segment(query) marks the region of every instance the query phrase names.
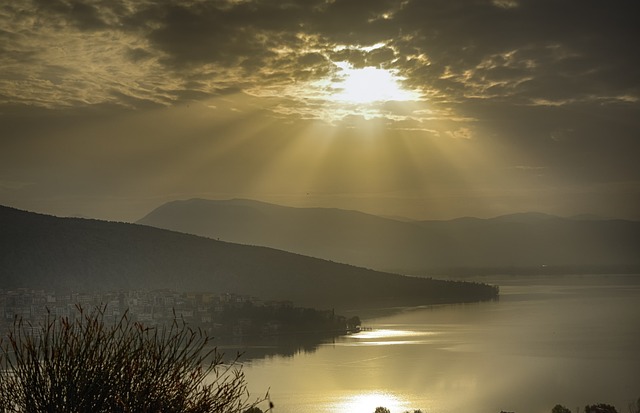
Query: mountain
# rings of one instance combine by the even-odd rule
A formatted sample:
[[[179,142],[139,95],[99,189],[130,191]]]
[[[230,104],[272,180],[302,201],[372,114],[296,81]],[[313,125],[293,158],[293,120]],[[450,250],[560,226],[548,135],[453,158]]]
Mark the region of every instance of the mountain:
[[[294,208],[241,199],[218,201],[193,199],[167,203],[154,210],[138,222],[146,225],[243,244],[267,246],[310,256],[386,271],[409,273],[443,273],[461,271],[532,271],[552,268],[557,271],[616,271],[637,270],[640,265],[640,222],[619,220],[571,219],[538,213],[513,214],[490,219],[464,218],[446,221],[402,221],[353,211],[325,208]]]
[[[74,218],[62,218],[38,214],[0,206],[0,289],[23,288],[86,291],[129,289],[170,289],[181,291],[229,292],[255,296],[265,299],[292,300],[296,305],[343,309],[476,301],[494,298],[495,289],[481,284],[441,281],[379,272],[263,247],[239,245],[141,225]]]
[[[438,235],[430,237],[421,227],[414,224],[366,214],[361,212],[326,208],[292,208],[248,200],[213,201],[198,199],[176,201],[161,206],[142,219],[138,223],[242,244],[266,246],[301,254],[369,268],[384,269],[401,268],[397,264],[420,265],[424,262],[424,255],[428,256],[441,241]]]

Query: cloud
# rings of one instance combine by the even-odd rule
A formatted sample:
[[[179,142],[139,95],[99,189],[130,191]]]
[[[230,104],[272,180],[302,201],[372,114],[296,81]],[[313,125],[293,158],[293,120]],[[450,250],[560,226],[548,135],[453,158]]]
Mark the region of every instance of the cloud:
[[[504,139],[543,157],[545,143],[562,131],[572,130],[572,145],[598,140],[596,133],[617,133],[613,138],[624,143],[624,153],[637,147],[628,137],[640,130],[640,84],[637,73],[640,56],[633,41],[638,33],[629,2],[533,0],[400,1],[314,0],[193,0],[189,1],[77,0],[26,0],[0,5],[0,69],[0,116],[7,118],[18,109],[41,116],[35,107],[74,112],[94,107],[106,111],[146,110],[200,101],[236,94],[260,101],[261,115],[292,119],[318,119],[333,123],[339,118],[383,118],[406,130],[438,131],[431,136],[483,139]],[[406,88],[421,94],[413,107],[389,102],[356,108],[330,106],[327,83],[340,78],[339,62],[347,62],[355,68],[374,67],[392,71]]]
[[[0,16],[5,34],[1,40],[3,73],[0,93],[6,102],[20,102],[51,107],[113,102],[128,107],[135,104],[129,97],[166,105],[184,100],[189,85],[196,85],[191,96],[215,95],[217,90],[234,86],[244,89],[282,86],[327,77],[331,71],[330,61],[347,61],[357,68],[368,66],[392,68],[407,78],[407,85],[429,96],[432,103],[446,105],[465,98],[505,99],[510,102],[574,100],[605,94],[637,98],[640,92],[635,74],[640,58],[631,40],[637,33],[629,2],[615,1],[611,3],[540,0],[434,1],[389,1],[320,0],[174,1],[29,0],[4,5]]]
[[[473,137],[473,133],[471,129],[466,127],[462,127],[452,131],[447,131],[446,134],[450,137],[456,139],[472,139]]]
[[[138,57],[145,48],[145,40],[138,36],[118,30],[109,29],[106,24],[98,24],[94,13],[79,3],[51,2],[45,7],[38,3],[25,1],[4,6],[0,19],[8,36],[4,36],[5,41],[0,40],[0,47],[12,52],[1,56],[2,76],[0,80],[0,92],[3,96],[4,103],[32,105],[52,108],[73,107],[109,103],[121,103],[128,107],[126,100],[118,97],[137,96],[143,101],[151,101],[161,104],[167,101],[158,87],[179,84],[182,80],[166,76],[163,69],[153,60],[144,61],[131,59],[131,50],[137,50]]]
[[[492,4],[499,8],[510,9],[515,8],[519,6],[518,2],[514,0],[492,0]]]

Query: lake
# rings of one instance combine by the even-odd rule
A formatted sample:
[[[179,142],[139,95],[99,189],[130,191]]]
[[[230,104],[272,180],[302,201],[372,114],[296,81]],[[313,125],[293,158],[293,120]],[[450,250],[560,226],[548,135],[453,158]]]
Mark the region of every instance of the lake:
[[[640,276],[616,276],[587,275],[556,277],[505,277],[480,280],[501,286],[501,299],[497,302],[404,309],[392,315],[362,320],[367,330],[327,342],[310,351],[301,351],[290,357],[274,356],[245,362],[243,368],[252,394],[257,396],[269,390],[275,413],[372,413],[377,406],[385,406],[395,413],[418,409],[435,413],[498,413],[502,410],[520,413],[549,413],[554,405],[561,404],[576,412],[587,404],[606,403],[615,405],[620,413],[628,412],[628,405],[640,398]]]

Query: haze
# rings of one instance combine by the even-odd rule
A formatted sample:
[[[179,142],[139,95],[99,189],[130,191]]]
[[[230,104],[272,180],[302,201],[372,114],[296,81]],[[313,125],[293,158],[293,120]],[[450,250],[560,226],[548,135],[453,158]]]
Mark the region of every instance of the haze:
[[[638,30],[632,1],[485,0],[467,1],[240,0],[178,1],[22,0],[2,3],[0,16],[0,204],[46,213],[133,222],[167,201],[197,197],[210,199],[249,198],[290,206],[327,206],[419,219],[445,219],[463,216],[490,217],[513,212],[536,211],[565,216],[586,214],[640,220],[640,169],[638,161],[640,123]]]

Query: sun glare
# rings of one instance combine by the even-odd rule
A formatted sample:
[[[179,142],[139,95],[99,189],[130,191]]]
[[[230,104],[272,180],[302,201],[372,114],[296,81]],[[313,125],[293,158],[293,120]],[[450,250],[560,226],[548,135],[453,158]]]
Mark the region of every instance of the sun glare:
[[[381,392],[375,392],[371,393],[354,395],[341,402],[339,406],[336,406],[336,413],[373,413],[377,407],[384,407],[392,411],[401,411],[406,407],[404,402],[394,395],[392,394]]]
[[[343,62],[337,62],[336,65],[339,70],[336,77],[328,84],[330,92],[329,99],[336,102],[340,102],[356,104],[368,104],[387,101],[402,101],[415,100],[420,97],[417,93],[404,89],[400,82],[404,79],[390,70],[373,67],[354,68],[349,63]]]
[[[406,88],[403,83],[406,79],[397,70],[371,66],[355,68],[352,63],[343,61],[332,62],[332,69],[320,78],[307,81],[295,81],[285,85],[275,85],[271,87],[258,87],[249,89],[245,92],[251,96],[274,98],[275,105],[271,108],[274,112],[284,115],[298,115],[308,119],[321,119],[331,123],[351,117],[359,117],[367,120],[381,118],[397,120],[408,117],[407,113],[411,113],[424,109],[425,96],[418,91]],[[387,106],[386,102],[394,102],[399,104]],[[360,48],[356,50],[366,50],[370,48]],[[375,45],[370,47],[375,48],[380,45]]]

